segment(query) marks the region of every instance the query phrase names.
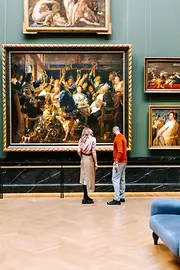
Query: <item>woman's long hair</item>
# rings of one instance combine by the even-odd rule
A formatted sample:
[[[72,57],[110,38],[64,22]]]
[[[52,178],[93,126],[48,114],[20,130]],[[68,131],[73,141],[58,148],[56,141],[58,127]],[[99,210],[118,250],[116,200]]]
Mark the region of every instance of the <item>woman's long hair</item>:
[[[88,129],[87,127],[83,129],[82,134],[80,140],[80,142],[85,143],[87,140],[89,136],[93,136],[93,132],[89,127]]]

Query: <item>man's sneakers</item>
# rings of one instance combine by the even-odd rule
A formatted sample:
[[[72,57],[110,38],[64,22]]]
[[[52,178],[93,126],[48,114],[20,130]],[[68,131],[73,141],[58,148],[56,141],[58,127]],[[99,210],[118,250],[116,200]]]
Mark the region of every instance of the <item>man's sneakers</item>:
[[[109,205],[120,205],[121,203],[122,201],[122,203],[126,201],[125,200],[123,197],[122,199],[119,200],[121,201],[118,201],[114,199],[111,201],[106,203]]]
[[[121,203],[121,202],[113,199],[112,201],[106,203],[109,205],[120,205]]]

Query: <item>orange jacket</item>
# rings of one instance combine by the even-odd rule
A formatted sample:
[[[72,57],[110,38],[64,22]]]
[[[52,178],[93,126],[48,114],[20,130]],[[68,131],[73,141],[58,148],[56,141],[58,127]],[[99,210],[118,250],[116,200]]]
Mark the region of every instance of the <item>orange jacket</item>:
[[[114,140],[113,146],[113,150],[114,162],[117,163],[117,162],[120,163],[127,163],[127,143],[126,139],[123,134],[122,135],[121,133],[117,135]]]

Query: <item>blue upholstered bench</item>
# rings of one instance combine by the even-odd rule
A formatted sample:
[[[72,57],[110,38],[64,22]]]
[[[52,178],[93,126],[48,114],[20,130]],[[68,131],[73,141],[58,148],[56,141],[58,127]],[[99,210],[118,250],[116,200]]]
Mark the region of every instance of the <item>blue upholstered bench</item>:
[[[153,233],[154,244],[157,245],[158,243],[158,239],[160,238],[176,256],[180,257],[180,200],[170,199],[154,199],[152,202],[151,206],[150,227],[152,229]]]

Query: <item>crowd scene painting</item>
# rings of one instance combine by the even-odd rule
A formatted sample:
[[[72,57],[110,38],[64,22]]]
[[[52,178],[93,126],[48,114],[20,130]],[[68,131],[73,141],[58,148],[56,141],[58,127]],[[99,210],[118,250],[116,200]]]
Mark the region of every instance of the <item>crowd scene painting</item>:
[[[161,148],[162,147],[168,148],[175,147],[180,147],[180,107],[176,107],[176,108],[172,107],[164,108],[162,105],[162,109],[159,105],[159,108],[151,108],[150,115],[150,120],[152,124],[150,128],[151,136],[150,134],[151,139],[150,146],[153,146]]]
[[[165,61],[159,62],[148,62],[146,66],[147,72],[146,79],[147,83],[145,88],[147,89],[145,90],[150,90],[156,92],[180,92],[180,64],[179,60],[177,61],[169,60],[168,62],[167,59],[165,63]]]
[[[28,8],[27,12],[28,16],[28,23],[29,27],[36,28],[50,28],[54,27],[59,28],[75,27],[90,28],[96,28],[105,27],[106,25],[107,2],[108,0],[24,0],[28,2]]]
[[[123,71],[123,53],[86,53],[47,53],[43,54],[31,53],[12,53],[11,58],[11,97],[10,95],[11,103],[11,143],[33,144],[40,143],[64,143],[77,143],[83,129],[85,126],[92,128],[97,139],[97,143],[112,143],[113,139],[112,134],[112,127],[117,124],[124,133],[125,119],[125,95]]]

